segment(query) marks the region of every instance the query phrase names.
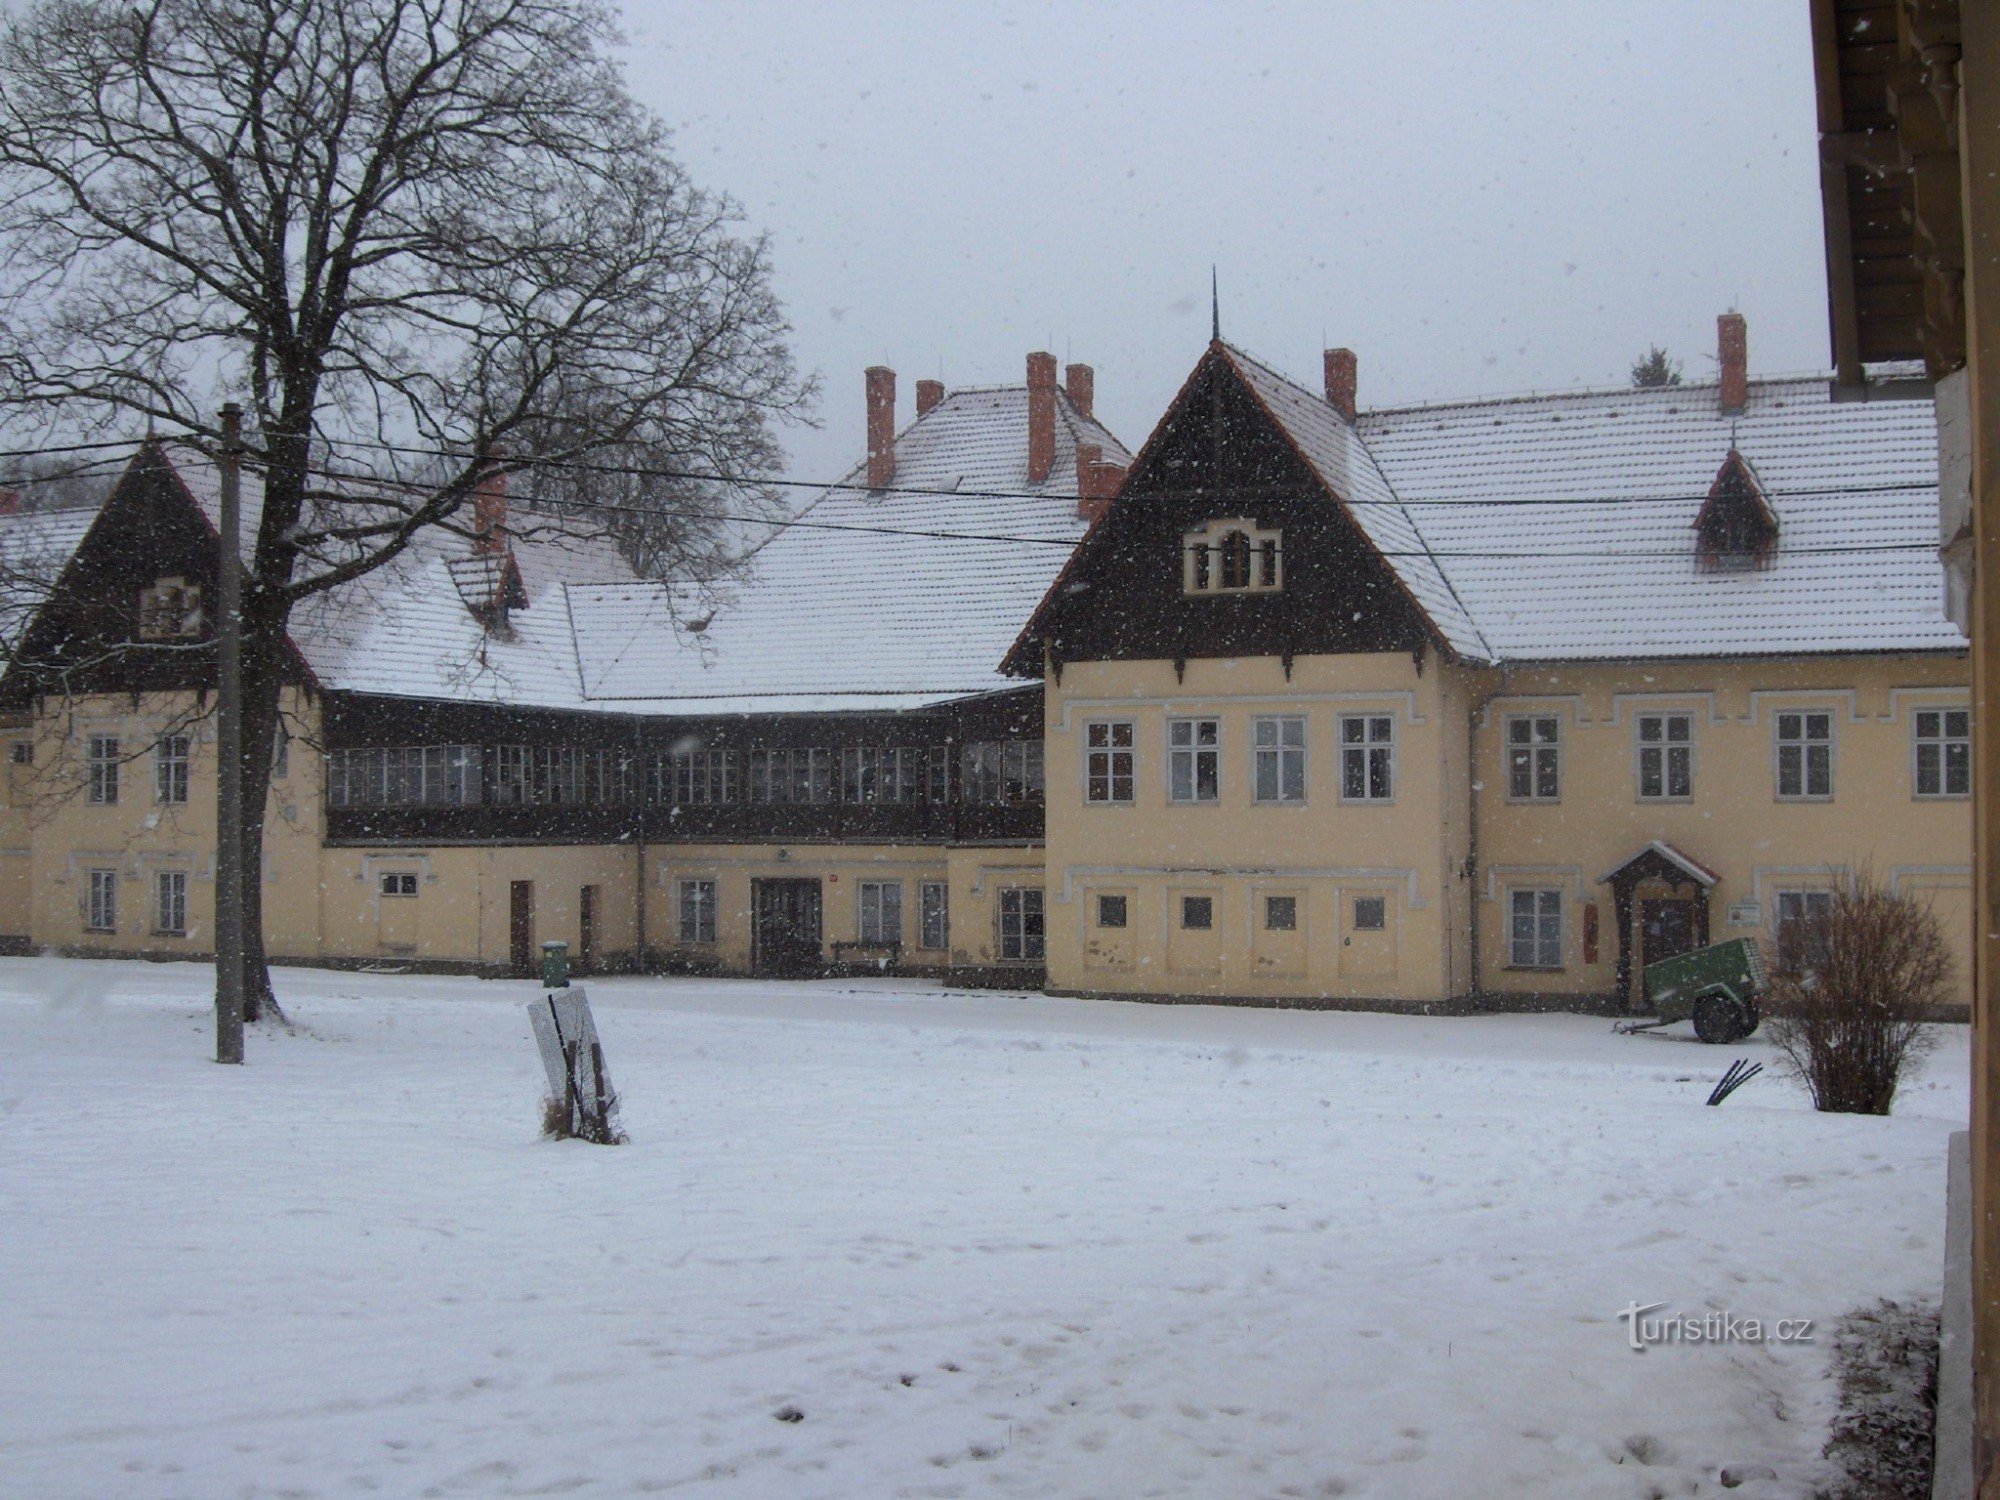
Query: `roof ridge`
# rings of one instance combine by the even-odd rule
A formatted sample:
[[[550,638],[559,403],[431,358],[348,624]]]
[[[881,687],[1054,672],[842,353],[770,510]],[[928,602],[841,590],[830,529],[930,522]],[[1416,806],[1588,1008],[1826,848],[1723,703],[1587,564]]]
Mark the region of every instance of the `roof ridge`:
[[[1492,395],[1434,399],[1367,408],[1359,412],[1356,420],[1415,412],[1517,405],[1539,402],[1621,396],[1640,400],[1662,399],[1675,393],[1715,389],[1720,383],[1715,379],[1702,379],[1671,386],[1649,387],[1583,385],[1500,393]],[[1751,387],[1822,384],[1831,380],[1831,373],[1801,373],[1750,376],[1747,383]]]

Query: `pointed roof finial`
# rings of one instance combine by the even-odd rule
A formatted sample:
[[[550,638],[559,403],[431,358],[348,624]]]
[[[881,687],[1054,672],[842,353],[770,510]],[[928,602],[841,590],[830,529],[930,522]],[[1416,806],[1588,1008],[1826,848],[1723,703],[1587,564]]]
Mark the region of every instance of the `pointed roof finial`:
[[[1219,305],[1219,286],[1216,267],[1212,263],[1211,272],[1212,315],[1212,339],[1220,342]]]

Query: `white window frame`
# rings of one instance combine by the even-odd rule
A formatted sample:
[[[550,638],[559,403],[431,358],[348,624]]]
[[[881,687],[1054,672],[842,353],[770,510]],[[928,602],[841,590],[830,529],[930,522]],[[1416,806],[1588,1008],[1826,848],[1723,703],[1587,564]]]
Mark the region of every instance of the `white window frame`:
[[[1003,887],[996,903],[997,945],[1000,961],[1011,963],[1041,963],[1046,961],[1046,906],[1043,887]],[[1037,930],[1029,931],[1031,922]]]
[[[1284,586],[1284,550],[1281,530],[1258,527],[1253,519],[1243,517],[1217,518],[1182,535],[1183,593],[1206,597],[1279,592]],[[1221,547],[1235,533],[1243,533],[1249,548],[1248,578],[1243,585],[1223,585]]]
[[[154,801],[156,805],[186,805],[189,800],[191,741],[187,735],[165,735],[156,740],[154,748]]]
[[[920,881],[919,904],[919,946],[926,951],[947,951],[949,946],[949,882],[938,880]]]
[[[118,871],[108,868],[94,868],[86,871],[84,926],[85,932],[102,933],[115,933],[117,929]]]
[[[1966,800],[1971,794],[1972,744],[1970,707],[1963,705],[1937,705],[1914,708],[1911,719],[1911,783],[1913,796],[1919,800],[1938,801]],[[1937,788],[1929,792],[1924,789],[1924,750],[1928,747],[1935,751]],[[1962,790],[1952,790],[1953,772],[1950,752],[1954,749],[1962,750]],[[1963,733],[1952,733],[1949,727],[1952,716],[1963,716]],[[1936,727],[1932,733],[1924,734],[1925,718],[1934,718]]]
[[[1564,968],[1564,914],[1561,888],[1517,887],[1509,890],[1508,921],[1508,968],[1552,972]],[[1524,916],[1529,925],[1524,933],[1522,926]]]
[[[183,870],[155,870],[153,881],[153,931],[156,936],[183,937],[187,935],[187,895],[188,873]]]
[[[1831,802],[1835,792],[1836,716],[1831,709],[1808,708],[1776,710],[1772,715],[1773,790],[1776,800],[1783,802]],[[1812,749],[1824,747],[1824,790],[1812,789]],[[1798,775],[1798,789],[1790,792],[1785,789],[1788,762],[1793,763]],[[1810,734],[1811,724],[1816,718],[1825,720],[1824,735]],[[1786,735],[1787,727],[1796,727],[1796,733]]]
[[[87,737],[85,771],[87,805],[112,806],[118,803],[121,756],[121,740],[116,734],[93,734]]]
[[[1563,735],[1560,715],[1545,713],[1525,713],[1506,716],[1503,751],[1506,761],[1507,801],[1526,804],[1559,802],[1561,798]],[[1516,775],[1517,769],[1526,769],[1526,791],[1519,790]],[[1553,789],[1544,792],[1543,772],[1545,767],[1549,770]],[[1553,736],[1545,740],[1538,737],[1545,726]],[[1517,730],[1525,730],[1526,738],[1517,739]]]
[[[1252,718],[1251,751],[1251,784],[1253,801],[1262,805],[1302,805],[1307,801],[1309,720],[1303,715],[1265,715]],[[1266,769],[1270,771],[1270,794],[1266,793]]]
[[[1784,936],[1786,929],[1793,921],[1811,921],[1815,915],[1831,911],[1835,893],[1823,887],[1798,887],[1774,891],[1771,903],[1771,926],[1772,952],[1775,962],[1782,966],[1786,961]],[[1788,906],[1796,914],[1788,917]]]
[[[677,939],[683,945],[709,945],[717,942],[717,882],[713,877],[693,876],[678,879],[675,888],[675,914]]]
[[[902,881],[863,881],[858,883],[857,900],[857,936],[860,943],[869,946],[902,946]]]
[[[1644,802],[1688,803],[1694,799],[1697,771],[1694,729],[1695,714],[1687,709],[1639,713],[1634,718],[1633,739],[1635,799]],[[1686,767],[1686,792],[1677,794],[1671,790],[1672,750],[1684,747]],[[1648,753],[1659,755],[1659,793],[1650,795],[1645,791]],[[1683,722],[1686,728],[1685,739],[1671,739],[1670,730],[1675,720]],[[1645,725],[1655,722],[1661,726],[1659,739],[1649,740],[1645,737]]]
[[[1388,805],[1394,802],[1397,777],[1397,739],[1395,717],[1392,713],[1340,714],[1337,725],[1341,802],[1351,804]],[[1374,771],[1378,755],[1385,770],[1387,787],[1379,793],[1374,789]],[[1350,767],[1358,760],[1361,770],[1361,792],[1350,793]],[[1350,739],[1349,725],[1362,725],[1361,739]],[[1377,729],[1383,729],[1383,737],[1377,737]]]
[[[1165,724],[1167,747],[1167,796],[1170,803],[1187,806],[1217,805],[1221,797],[1222,734],[1220,718],[1214,716],[1170,717]],[[1201,796],[1201,770],[1204,757],[1210,768],[1210,796]],[[1180,790],[1184,779],[1188,795],[1182,795]],[[1177,743],[1185,731],[1186,744]],[[1205,743],[1202,737],[1204,729],[1209,736]]]
[[[419,895],[420,885],[419,872],[412,870],[385,870],[378,873],[378,893],[381,898],[394,899],[415,899]]]
[[[1085,801],[1092,805],[1133,805],[1136,799],[1136,721],[1130,719],[1088,720],[1084,727],[1084,755]]]

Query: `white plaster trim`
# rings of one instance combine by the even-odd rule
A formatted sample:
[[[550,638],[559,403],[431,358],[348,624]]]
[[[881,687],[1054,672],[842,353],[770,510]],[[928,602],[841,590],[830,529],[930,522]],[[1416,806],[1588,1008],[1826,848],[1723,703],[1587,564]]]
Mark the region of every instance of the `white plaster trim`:
[[[1583,867],[1577,864],[1489,865],[1486,870],[1484,901],[1497,901],[1500,882],[1521,886],[1527,878],[1543,877],[1546,888],[1546,876],[1565,878],[1571,883],[1572,900],[1579,904],[1593,900],[1595,896],[1587,895]]]
[[[1890,890],[1892,895],[1901,895],[1904,880],[1934,882],[1961,880],[1966,884],[1957,888],[1970,889],[1972,866],[1967,865],[1908,865],[1892,867],[1890,873]]]
[[[1216,717],[1229,708],[1270,706],[1297,716],[1302,705],[1327,704],[1400,704],[1404,722],[1415,725],[1428,722],[1418,711],[1414,691],[1388,689],[1380,691],[1346,690],[1316,693],[1264,693],[1245,695],[1218,693],[1193,699],[1184,692],[1170,697],[1078,698],[1064,700],[1061,719],[1049,728],[1050,733],[1070,733],[1072,711],[1092,717],[1130,716],[1139,711],[1159,711],[1170,717]]]
[[[905,878],[896,871],[898,866],[919,866],[929,870],[933,863],[918,859],[894,859],[821,857],[812,851],[836,846],[783,846],[796,852],[784,861],[772,855],[691,860],[648,854],[658,862],[651,884],[657,889],[665,889],[670,874],[675,877],[724,870],[751,870],[774,879],[795,878],[808,879],[823,870],[883,870],[883,878]],[[1040,868],[1032,863],[1014,866],[991,866],[995,870]],[[920,878],[938,878],[926,872]]]
[[[1490,727],[1496,706],[1504,712],[1525,716],[1531,711],[1551,708],[1568,710],[1574,723],[1579,726],[1594,723],[1584,712],[1586,697],[1582,694],[1508,694],[1487,698],[1476,711],[1475,722],[1479,728]]]
[[[1427,910],[1419,889],[1419,872],[1416,868],[1240,866],[1084,866],[1065,867],[1060,893],[1050,898],[1064,904],[1074,899],[1078,878],[1088,881],[1151,876],[1184,879],[1222,879],[1240,877],[1268,880],[1401,881],[1405,886],[1405,910]]]
[[[1888,713],[1878,716],[1878,722],[1896,723],[1903,713],[1903,700],[1910,699],[1915,707],[1972,708],[1970,688],[1941,685],[1934,687],[1898,687],[1890,690]]]
[[[1682,692],[1633,692],[1612,694],[1612,712],[1607,722],[1613,727],[1623,724],[1626,706],[1647,710],[1668,710],[1700,705],[1707,709],[1707,722],[1713,726],[1731,722],[1726,716],[1717,714],[1717,693],[1712,690],[1694,690]]]
[[[1867,716],[1859,712],[1856,689],[1797,689],[1753,690],[1750,695],[1751,711],[1739,721],[1753,726],[1759,722],[1764,700],[1770,700],[1781,705],[1827,705],[1844,701],[1847,711],[1846,723],[1867,722]]]
[[[1754,866],[1752,876],[1752,897],[1762,907],[1768,907],[1767,881],[1780,882],[1786,890],[1825,890],[1836,884],[1844,885],[1852,873],[1847,866],[1822,863],[1813,865]],[[1768,922],[1775,924],[1775,915]]]

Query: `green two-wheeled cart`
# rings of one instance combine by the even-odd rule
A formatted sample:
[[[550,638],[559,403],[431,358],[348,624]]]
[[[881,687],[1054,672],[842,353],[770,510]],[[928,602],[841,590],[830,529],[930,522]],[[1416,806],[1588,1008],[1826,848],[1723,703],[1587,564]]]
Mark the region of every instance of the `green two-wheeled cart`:
[[[1642,970],[1646,997],[1656,1014],[1650,1017],[1621,1023],[1618,1029],[1627,1033],[1653,1029],[1691,1019],[1697,1036],[1704,1043],[1727,1044],[1748,1037],[1760,1023],[1760,1002],[1769,985],[1756,939],[1741,937],[1651,963]]]

